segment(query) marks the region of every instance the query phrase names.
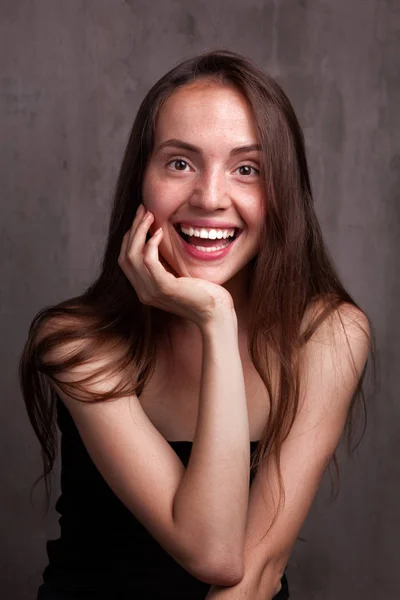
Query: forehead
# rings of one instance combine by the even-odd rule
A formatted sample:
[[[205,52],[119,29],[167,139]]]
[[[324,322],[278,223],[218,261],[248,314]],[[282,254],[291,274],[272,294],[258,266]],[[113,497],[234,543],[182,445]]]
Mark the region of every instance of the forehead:
[[[158,141],[162,141],[170,137],[181,137],[189,142],[188,136],[209,138],[210,134],[214,138],[222,135],[248,143],[257,141],[257,137],[252,109],[243,94],[232,85],[206,81],[191,82],[171,94],[161,107],[157,116],[155,133]]]

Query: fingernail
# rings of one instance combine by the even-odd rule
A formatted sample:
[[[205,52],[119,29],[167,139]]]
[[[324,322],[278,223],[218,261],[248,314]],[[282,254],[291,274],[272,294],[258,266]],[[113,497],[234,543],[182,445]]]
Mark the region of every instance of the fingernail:
[[[136,212],[136,215],[140,216],[140,215],[143,211],[143,204],[140,204]]]

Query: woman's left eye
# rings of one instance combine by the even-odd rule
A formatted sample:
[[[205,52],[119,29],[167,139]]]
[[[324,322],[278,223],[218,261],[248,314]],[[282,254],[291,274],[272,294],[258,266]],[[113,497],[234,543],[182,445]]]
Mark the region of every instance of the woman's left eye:
[[[256,168],[250,165],[243,165],[237,168],[239,169],[236,170],[242,169],[246,169],[247,171],[246,173],[242,173],[242,175],[246,175],[246,176],[250,174],[249,172],[252,168],[254,172],[255,170],[257,175],[259,174],[259,170]]]

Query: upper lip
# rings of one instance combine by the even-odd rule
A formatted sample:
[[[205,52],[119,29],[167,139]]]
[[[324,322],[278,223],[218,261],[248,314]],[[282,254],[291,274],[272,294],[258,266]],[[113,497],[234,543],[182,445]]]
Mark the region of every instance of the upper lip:
[[[221,222],[210,220],[181,220],[174,223],[175,226],[182,225],[189,227],[190,226],[194,228],[206,228],[211,229],[209,228],[222,229],[240,229],[240,227],[232,223],[225,222]]]

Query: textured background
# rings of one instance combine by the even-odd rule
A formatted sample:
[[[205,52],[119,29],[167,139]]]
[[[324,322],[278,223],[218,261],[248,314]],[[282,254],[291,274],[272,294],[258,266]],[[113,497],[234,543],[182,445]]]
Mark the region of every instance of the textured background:
[[[381,373],[378,393],[370,400],[369,427],[362,445],[352,461],[342,459],[341,492],[337,502],[329,502],[329,481],[326,477],[301,534],[308,541],[296,543],[288,571],[294,600],[377,600],[400,597],[399,541],[400,531],[400,407],[398,402],[399,334],[400,132],[399,123],[400,89],[400,2],[395,0],[262,0],[230,1],[68,0],[0,0],[0,133],[1,215],[0,219],[1,351],[2,389],[0,448],[2,483],[0,490],[0,596],[6,600],[32,600],[46,561],[45,540],[59,532],[55,513],[42,517],[39,492],[31,505],[28,491],[40,471],[39,448],[28,423],[17,380],[17,363],[32,318],[40,308],[80,293],[95,275],[103,249],[112,193],[124,146],[140,100],[157,79],[179,61],[211,47],[224,47],[246,54],[275,76],[291,98],[305,131],[317,210],[325,236],[346,287],[375,323]]]

